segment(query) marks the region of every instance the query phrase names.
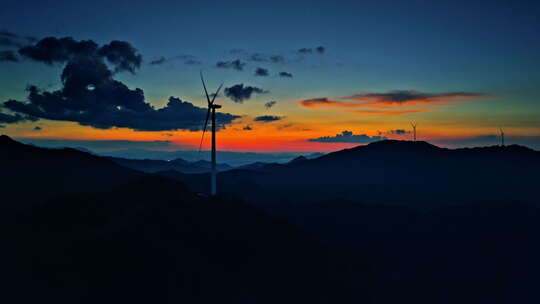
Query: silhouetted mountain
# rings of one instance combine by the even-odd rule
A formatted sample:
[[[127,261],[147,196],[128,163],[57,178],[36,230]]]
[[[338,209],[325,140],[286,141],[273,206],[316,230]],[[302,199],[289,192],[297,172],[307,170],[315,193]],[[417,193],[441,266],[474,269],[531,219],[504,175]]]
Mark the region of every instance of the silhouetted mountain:
[[[287,223],[273,219],[252,207],[229,198],[207,199],[191,194],[179,183],[156,177],[147,177],[102,193],[72,196],[52,200],[14,218],[8,218],[2,213],[0,227],[2,231],[11,231],[7,242],[3,242],[2,261],[10,261],[1,274],[11,276],[5,290],[16,293],[21,302],[74,303],[217,303],[364,303],[368,294],[365,268],[333,257],[321,246]]]
[[[302,162],[308,160],[305,156],[297,156],[299,157],[295,158],[289,162],[287,163],[289,164],[293,164]]]
[[[120,166],[109,160],[70,148],[58,149],[45,149],[19,143],[2,134],[0,138],[0,167],[2,171],[0,175],[0,184],[2,188],[2,201],[0,208],[24,208],[30,205],[58,195],[74,193],[99,191],[117,185],[123,184],[142,176],[139,172]]]
[[[458,149],[443,149],[424,142],[385,141],[328,154],[312,160],[303,159],[285,164],[261,164],[256,167],[230,170],[219,174],[219,191],[243,197],[246,203],[228,196],[212,198],[194,193],[208,193],[209,174],[188,174],[173,170],[159,172],[160,176],[145,174],[119,165],[111,160],[71,149],[45,149],[23,145],[3,135],[0,139],[2,202],[0,233],[3,246],[0,256],[5,294],[15,294],[20,302],[91,303],[101,302],[170,303],[365,303],[371,301],[377,303],[540,303],[536,281],[540,268],[540,213],[536,188],[540,166],[540,152],[517,146]],[[177,166],[189,164],[181,159],[165,163]]]
[[[540,153],[521,146],[492,147],[465,149],[444,149],[422,142],[399,141],[387,140],[327,154],[316,159],[264,168],[256,177],[247,170],[230,170],[219,175],[218,184],[220,191],[234,194],[261,205],[272,205],[277,201],[305,202],[338,199],[345,199],[370,203],[396,204],[419,208],[432,208],[466,201],[500,199],[539,202],[536,190],[537,181],[540,170]],[[208,187],[208,177],[200,176],[184,181],[198,192],[206,192]]]
[[[514,303],[538,303],[540,299],[535,282],[540,269],[540,242],[540,208],[515,201],[496,201],[474,202],[442,208],[428,212],[421,212],[398,206],[368,205],[345,201],[329,201],[309,205],[287,204],[274,209],[274,215],[296,224],[314,237],[333,247],[349,248],[355,251],[373,267],[376,278],[372,290],[375,303]]]
[[[148,173],[156,173],[156,172],[173,170],[185,173],[206,173],[211,171],[211,162],[202,160],[194,162],[189,162],[183,159],[179,158],[169,161],[164,160],[138,159],[128,159],[124,158],[106,157],[109,159],[120,165],[140,171]],[[217,171],[224,171],[232,169],[232,167],[226,164],[217,164]]]
[[[43,149],[21,144],[5,137],[0,137],[0,154],[2,161],[2,184],[4,210],[0,215],[0,236],[3,246],[0,256],[3,282],[3,300],[14,295],[16,300],[8,302],[85,303],[107,302],[116,303],[254,303],[350,303],[365,302],[368,298],[369,275],[366,266],[353,260],[345,253],[330,251],[288,223],[268,217],[256,208],[231,198],[223,197],[209,199],[192,193],[181,183],[127,169],[109,160],[71,149]],[[4,208],[8,206],[18,206],[25,201],[25,208]]]

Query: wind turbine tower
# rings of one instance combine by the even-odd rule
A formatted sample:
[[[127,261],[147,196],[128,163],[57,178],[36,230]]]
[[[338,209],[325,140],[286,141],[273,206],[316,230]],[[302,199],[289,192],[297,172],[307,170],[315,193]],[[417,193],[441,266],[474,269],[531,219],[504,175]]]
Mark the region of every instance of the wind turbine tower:
[[[411,125],[413,129],[413,141],[416,141],[417,138],[416,133],[416,128],[417,124],[415,123],[411,123]]]
[[[201,150],[210,115],[212,120],[212,126],[211,130],[212,132],[211,155],[211,195],[215,196],[217,192],[217,183],[216,176],[217,178],[216,161],[216,109],[220,109],[222,106],[214,103],[215,100],[219,92],[223,85],[223,83],[219,86],[217,90],[211,100],[209,95],[201,71],[200,75],[204,90],[207,100],[208,105],[208,109],[205,121],[199,149],[199,151]]]
[[[505,145],[504,136],[505,134],[502,128],[500,128],[501,145],[503,148]]]

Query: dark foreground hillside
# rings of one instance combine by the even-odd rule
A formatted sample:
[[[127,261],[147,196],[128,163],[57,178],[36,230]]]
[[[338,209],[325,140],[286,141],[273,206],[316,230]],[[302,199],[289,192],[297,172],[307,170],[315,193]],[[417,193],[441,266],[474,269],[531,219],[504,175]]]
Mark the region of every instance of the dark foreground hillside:
[[[347,201],[329,201],[308,205],[283,205],[274,210],[274,215],[297,225],[332,248],[347,248],[371,266],[373,273],[372,295],[375,303],[540,303],[540,296],[536,285],[540,272],[540,208],[516,201],[493,201],[475,202],[424,212],[399,206],[369,205]]]
[[[8,291],[15,291],[22,302],[73,303],[299,303],[357,303],[368,299],[368,275],[365,267],[349,263],[340,256],[332,256],[325,248],[285,222],[272,219],[252,207],[227,198],[209,199],[200,198],[188,192],[179,183],[155,177],[149,177],[100,193],[52,200],[15,217],[2,216],[1,228],[7,239],[2,261],[9,262],[3,268],[3,276],[10,281]]]
[[[17,303],[311,303],[540,303],[537,282],[540,271],[540,212],[536,201],[538,152],[515,146],[457,150],[442,149],[423,143],[386,142],[333,153],[315,160],[304,160],[252,170],[235,170],[220,174],[221,188],[244,198],[221,196],[211,199],[196,192],[205,192],[209,176],[166,172],[161,176],[149,175],[120,166],[112,161],[70,149],[52,150],[23,145],[0,136],[0,164],[4,170],[0,176],[2,195],[0,221],[2,295],[2,302]],[[396,160],[398,155],[411,159],[415,166]],[[509,174],[516,180],[505,184],[511,178],[495,176],[501,172]],[[356,193],[354,200],[337,199]],[[493,163],[503,163],[498,169],[491,169]],[[363,184],[367,180],[374,182],[369,187]]]
[[[107,189],[113,186],[123,184],[141,177],[143,173],[118,165],[110,160],[77,150],[68,148],[60,149],[46,149],[23,144],[13,140],[7,136],[0,135],[0,185],[2,192],[2,203],[0,209],[9,208],[15,208],[22,209],[59,195],[86,192],[93,192]]]

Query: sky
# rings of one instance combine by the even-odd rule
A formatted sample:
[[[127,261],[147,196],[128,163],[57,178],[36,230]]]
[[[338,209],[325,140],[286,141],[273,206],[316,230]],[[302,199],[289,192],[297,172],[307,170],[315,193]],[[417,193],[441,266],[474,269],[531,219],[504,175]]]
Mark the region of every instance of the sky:
[[[412,139],[411,123],[417,123],[417,139],[448,147],[495,145],[499,143],[498,132],[503,127],[507,144],[521,144],[540,150],[540,20],[540,3],[536,1],[288,1],[257,2],[251,1],[46,1],[3,0],[0,21],[0,133],[35,142],[53,140],[124,143],[126,149],[139,143],[165,143],[166,149],[198,150],[206,111],[206,103],[199,74],[202,70],[210,92],[225,83],[215,102],[223,106],[219,111],[218,149],[232,151],[275,152],[299,152],[332,151],[382,139]],[[209,148],[211,138],[206,135],[203,148]]]

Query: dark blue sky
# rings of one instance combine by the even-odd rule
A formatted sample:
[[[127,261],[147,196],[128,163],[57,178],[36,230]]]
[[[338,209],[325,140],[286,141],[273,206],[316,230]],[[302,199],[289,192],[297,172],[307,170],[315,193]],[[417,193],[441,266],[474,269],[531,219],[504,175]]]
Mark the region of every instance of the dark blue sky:
[[[200,69],[207,71],[209,82],[248,83],[270,90],[272,95],[261,96],[259,101],[277,100],[277,114],[295,117],[305,123],[308,115],[298,109],[297,101],[308,98],[347,96],[368,92],[388,92],[394,90],[414,90],[433,93],[450,92],[473,92],[493,96],[494,101],[489,104],[482,102],[470,104],[460,110],[453,110],[451,124],[466,123],[478,128],[477,135],[482,135],[486,126],[477,126],[473,121],[490,120],[493,125],[511,125],[521,135],[540,136],[540,125],[532,118],[540,114],[538,85],[540,81],[540,1],[218,1],[52,1],[4,1],[0,13],[0,29],[23,35],[64,37],[69,35],[78,40],[91,39],[101,44],[117,39],[130,42],[143,55],[144,63],[137,75],[123,74],[117,77],[132,87],[142,87],[148,99],[157,107],[163,106],[169,96],[177,96],[197,103],[200,99],[200,86],[196,75]],[[33,63],[0,64],[1,100],[25,97],[24,87],[30,83],[57,89],[62,66],[51,68]],[[288,61],[279,65],[245,61],[247,55],[254,53],[284,56]],[[244,72],[215,68],[216,61],[243,59],[247,64]],[[183,65],[178,59],[155,66],[148,63],[161,57],[170,58],[189,55],[203,64],[195,66]],[[292,73],[295,77],[287,81],[274,77],[255,77],[252,71],[259,66],[270,70],[271,76],[281,71]],[[252,106],[232,104],[228,107],[234,114],[255,115]],[[297,49],[324,46],[324,55],[298,56]],[[430,123],[451,116],[436,111],[430,116],[412,117]],[[368,117],[365,130],[375,130],[375,121]],[[245,54],[231,54],[230,49],[243,49]],[[312,123],[321,117],[315,114]]]

